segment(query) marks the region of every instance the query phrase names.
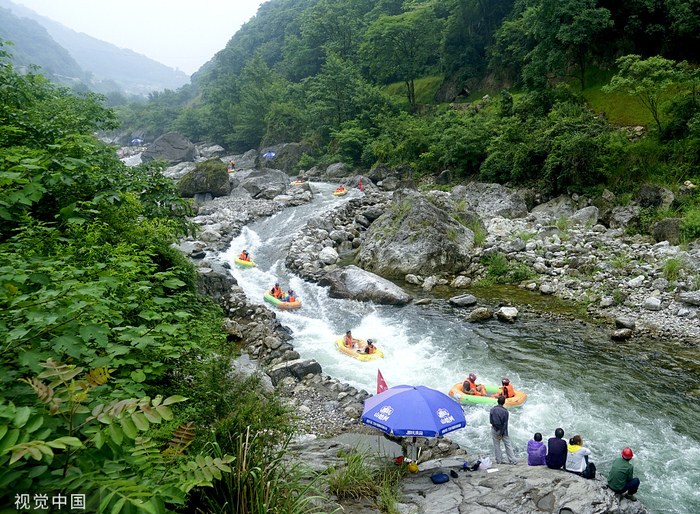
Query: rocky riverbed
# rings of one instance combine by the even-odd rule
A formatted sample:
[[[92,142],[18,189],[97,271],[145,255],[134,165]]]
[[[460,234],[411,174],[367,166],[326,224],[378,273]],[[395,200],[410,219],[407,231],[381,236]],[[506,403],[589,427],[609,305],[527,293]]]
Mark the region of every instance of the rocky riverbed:
[[[554,211],[528,211],[513,198],[514,193],[496,185],[477,185],[470,191],[468,185],[454,193],[430,193],[410,192],[411,198],[421,195],[450,216],[469,221],[472,243],[469,258],[462,270],[435,268],[435,274],[405,273],[398,278],[422,290],[422,301],[430,301],[431,293],[453,293],[453,298],[469,296],[472,284],[489,276],[489,256],[503,255],[511,268],[526,267],[530,272],[517,284],[523,290],[545,297],[554,296],[584,304],[589,316],[612,323],[616,320],[623,332],[611,332],[611,337],[660,337],[695,346],[700,338],[697,281],[699,250],[691,244],[685,248],[626,234],[619,228],[605,227],[589,205],[573,211],[564,224]],[[264,306],[252,304],[217,258],[246,223],[313,198],[313,186],[291,188],[270,199],[255,199],[243,193],[204,200],[194,221],[203,228],[198,238],[182,242],[180,247],[201,270],[200,291],[218,299],[229,316],[224,328],[232,339],[242,342],[251,361],[263,366],[269,379],[268,388],[280,386],[281,395],[306,419],[299,428],[312,438],[329,438],[345,432],[374,431],[359,423],[363,400],[370,396],[323,373],[317,362],[299,357],[285,328],[277,322],[275,314]],[[550,471],[516,467],[452,482],[446,486],[433,486],[428,479],[431,465],[450,467],[443,459],[474,460],[447,439],[420,439],[422,471],[404,482],[405,511],[432,512],[457,512],[469,503],[480,512],[583,512],[647,512],[641,504],[621,501],[605,488],[604,478],[598,482]],[[395,193],[372,188],[360,199],[352,200],[304,227],[292,240],[285,263],[306,280],[321,281],[358,255],[374,222],[395,209]],[[466,314],[484,308],[477,298],[462,304]],[[369,512],[370,506],[344,505],[346,512]],[[482,224],[488,235],[478,242],[474,236]],[[300,450],[305,461],[315,450],[309,445]],[[381,282],[368,279],[367,290],[376,290]],[[668,271],[670,258],[678,262],[672,277]],[[501,490],[504,478],[511,487]],[[517,322],[517,312],[508,321]],[[468,213],[464,203],[474,207]]]

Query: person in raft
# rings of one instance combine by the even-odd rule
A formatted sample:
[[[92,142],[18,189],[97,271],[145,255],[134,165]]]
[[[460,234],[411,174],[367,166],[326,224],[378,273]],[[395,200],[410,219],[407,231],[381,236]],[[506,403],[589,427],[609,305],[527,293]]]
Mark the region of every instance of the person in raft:
[[[631,448],[627,447],[621,451],[621,457],[618,457],[613,463],[608,476],[608,484],[611,490],[618,494],[623,495],[631,501],[636,501],[635,495],[640,484],[639,478],[633,478],[633,466],[630,461],[634,457]]]
[[[474,373],[470,373],[467,379],[463,383],[462,389],[464,393],[471,395],[482,396],[486,396],[486,391],[484,386],[480,384],[476,384],[477,377]]]
[[[557,428],[555,431],[555,437],[549,438],[548,443],[548,449],[546,459],[547,466],[552,469],[560,469],[565,465],[567,457],[567,444],[565,440],[563,440],[564,432],[563,428]]]
[[[364,349],[364,353],[367,354],[371,354],[375,353],[376,349],[375,347],[372,339],[367,339],[367,344],[365,348]]]
[[[534,434],[533,439],[528,442],[527,450],[528,456],[528,466],[544,466],[546,463],[546,454],[547,448],[542,441],[542,434],[538,432]]]
[[[293,302],[297,299],[296,298],[295,294],[292,289],[289,289],[286,296],[284,301],[289,302]]]
[[[339,185],[335,192],[337,193],[345,191],[345,188],[341,185],[340,187]]]
[[[250,261],[250,257],[247,251],[248,250],[243,250],[239,257],[239,260],[246,261]]]
[[[354,339],[353,338],[350,330],[349,329],[344,337],[344,341],[343,342],[345,347],[351,349],[355,348],[356,344],[356,340]]]
[[[279,299],[282,294],[282,292],[280,288],[279,283],[275,283],[274,287],[271,290],[271,295],[274,297]]]
[[[502,382],[502,391],[500,394],[504,396],[506,399],[511,398],[515,396],[515,392],[513,387],[510,383],[509,379],[503,377]]]

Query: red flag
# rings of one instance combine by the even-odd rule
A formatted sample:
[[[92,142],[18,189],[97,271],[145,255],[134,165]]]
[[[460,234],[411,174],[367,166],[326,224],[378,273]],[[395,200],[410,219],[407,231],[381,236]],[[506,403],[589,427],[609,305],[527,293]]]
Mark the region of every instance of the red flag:
[[[359,182],[359,188],[361,192],[363,191],[362,186],[362,182],[360,177]]]
[[[380,370],[378,368],[377,387],[377,394],[378,394],[387,390],[388,390],[385,380],[384,380]]]

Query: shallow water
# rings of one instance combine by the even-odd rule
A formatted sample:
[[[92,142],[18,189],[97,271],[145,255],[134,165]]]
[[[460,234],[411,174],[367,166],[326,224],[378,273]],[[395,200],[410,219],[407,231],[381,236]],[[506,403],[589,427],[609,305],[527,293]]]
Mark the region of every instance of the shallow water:
[[[424,385],[446,392],[473,371],[482,383],[498,384],[503,376],[529,395],[525,406],[511,409],[509,430],[518,459],[526,459],[526,443],[538,431],[547,440],[558,426],[564,428],[566,438],[580,433],[586,447],[590,448],[599,471],[606,474],[612,461],[626,445],[633,448],[635,471],[643,483],[637,497],[655,513],[700,513],[700,437],[695,429],[700,423],[697,385],[700,381],[700,359],[696,350],[672,344],[642,345],[637,341],[611,342],[608,331],[574,321],[545,321],[536,317],[519,319],[514,325],[492,321],[481,324],[464,323],[461,310],[455,310],[444,300],[438,299],[426,306],[391,307],[328,297],[328,290],[302,280],[285,269],[284,261],[291,236],[310,219],[360,193],[355,190],[341,199],[332,196],[335,185],[313,184],[322,191],[311,204],[287,210],[246,227],[221,258],[231,263],[245,247],[256,262],[257,268],[231,270],[249,298],[262,304],[264,291],[278,281],[284,290],[292,287],[302,301],[302,310],[278,313],[278,319],[293,330],[295,349],[304,357],[319,361],[324,372],[360,389],[375,393],[378,368],[390,387],[401,384]],[[492,453],[487,406],[465,406],[467,426],[448,435],[471,454]],[[375,339],[386,357],[379,361],[360,362],[335,351],[334,342],[349,328],[355,337]],[[505,288],[493,297],[512,294]]]

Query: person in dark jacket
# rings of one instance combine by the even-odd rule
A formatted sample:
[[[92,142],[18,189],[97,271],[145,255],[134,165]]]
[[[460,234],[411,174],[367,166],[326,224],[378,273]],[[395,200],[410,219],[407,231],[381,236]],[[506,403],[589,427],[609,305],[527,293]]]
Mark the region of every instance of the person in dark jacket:
[[[546,457],[546,463],[549,468],[554,469],[562,469],[566,462],[567,454],[567,442],[563,440],[564,432],[563,428],[557,428],[555,431],[555,437],[549,438],[548,443],[548,449]]]
[[[640,483],[639,479],[633,477],[633,466],[630,462],[633,457],[633,451],[628,447],[621,451],[621,456],[614,461],[608,476],[608,484],[611,490],[619,494],[624,494],[626,498],[632,501],[637,501],[634,495],[637,491]]]
[[[502,440],[504,444],[507,458],[511,464],[516,465],[517,461],[514,455],[508,434],[508,425],[509,413],[504,406],[505,402],[505,397],[501,395],[497,400],[498,404],[490,410],[491,433],[494,446],[495,457],[497,463],[502,464],[503,460],[500,445]]]

